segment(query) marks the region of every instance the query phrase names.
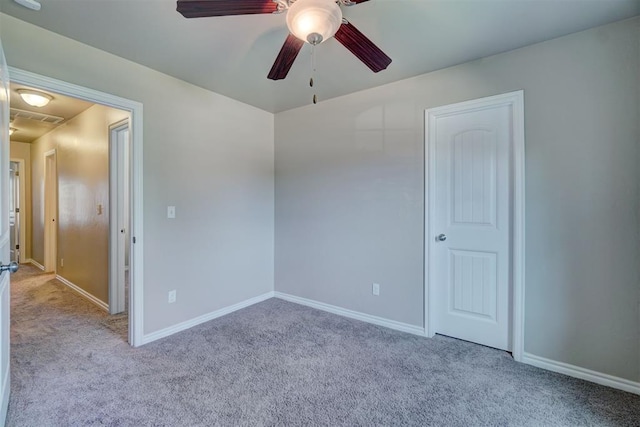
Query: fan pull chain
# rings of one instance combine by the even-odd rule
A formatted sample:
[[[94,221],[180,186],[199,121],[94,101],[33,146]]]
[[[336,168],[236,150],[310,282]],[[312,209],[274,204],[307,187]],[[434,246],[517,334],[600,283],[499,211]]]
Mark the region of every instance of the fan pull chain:
[[[316,72],[315,59],[315,45],[312,45],[311,52],[311,77],[309,83],[310,87],[313,88],[314,86],[314,76]],[[317,96],[314,92],[312,100],[313,104],[317,104]]]

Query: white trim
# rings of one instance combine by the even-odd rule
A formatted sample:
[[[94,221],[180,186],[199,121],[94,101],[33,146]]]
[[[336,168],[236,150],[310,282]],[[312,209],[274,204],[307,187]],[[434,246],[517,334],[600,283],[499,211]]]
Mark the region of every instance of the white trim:
[[[313,308],[334,314],[361,321],[416,335],[425,336],[425,332],[424,328],[371,315],[316,301],[276,291],[274,297],[284,300]]]
[[[120,212],[125,210],[121,202],[124,198],[124,194],[120,194],[121,187],[119,183],[125,179],[119,174],[123,169],[121,163],[129,164],[129,154],[130,144],[128,140],[123,150],[118,146],[117,133],[123,130],[130,131],[129,118],[127,118],[109,125],[109,209],[109,276],[108,281],[109,297],[108,302],[110,314],[116,314],[125,311],[125,264],[124,255],[127,243],[131,245],[120,232],[122,225],[129,232],[130,224],[120,224]],[[127,193],[131,194],[130,187]]]
[[[7,364],[3,378],[5,378],[1,386],[2,388],[1,394],[2,396],[0,419],[0,425],[5,426],[6,417],[8,412],[8,405],[10,397],[10,363]]]
[[[436,116],[446,115],[463,109],[469,111],[491,105],[509,105],[513,110],[513,129],[512,188],[513,193],[512,206],[512,288],[512,312],[511,337],[513,358],[517,361],[522,361],[524,350],[524,322],[525,276],[524,272],[525,260],[525,200],[524,193],[525,189],[524,146],[525,142],[524,125],[524,90],[512,92],[425,110],[424,188],[428,195],[424,200],[425,205],[424,230],[424,281],[424,317],[425,335],[431,338],[435,335],[431,293],[430,289],[435,280],[433,276],[433,269],[430,267],[433,241],[430,237],[436,234],[433,222],[435,211],[432,200],[435,190],[435,159],[433,153],[434,148],[430,142],[435,138],[433,122]]]
[[[26,177],[25,173],[26,167],[25,159],[11,157],[10,162],[18,163],[19,173],[18,179],[19,185],[19,204],[18,208],[20,209],[19,214],[19,240],[18,244],[20,248],[19,255],[20,263],[22,263],[26,253],[26,181]]]
[[[131,159],[131,222],[132,226],[130,236],[136,239],[136,243],[132,245],[130,264],[131,268],[129,319],[129,343],[135,347],[143,344],[143,332],[144,310],[143,297],[144,293],[143,216],[143,105],[138,102],[33,73],[12,67],[8,67],[11,81],[38,89],[47,90],[99,104],[124,110],[130,112],[130,135],[132,148]]]
[[[44,207],[44,263],[45,271],[57,273],[57,258],[58,204],[58,181],[57,158],[57,152],[55,148],[44,153],[43,157],[44,173],[44,199],[43,203]]]
[[[274,292],[272,291],[266,293],[217,310],[160,330],[143,336],[142,344],[146,344],[188,329],[211,320],[218,318],[236,311],[264,301],[274,297]]]
[[[33,265],[35,267],[43,271],[45,271],[45,269],[43,265],[32,259],[28,259],[24,261],[26,262],[24,263],[29,263]]]
[[[7,356],[5,371],[3,377],[4,381],[1,385],[2,400],[0,410],[0,425],[4,427],[8,410],[8,405],[10,397],[10,359],[10,322],[10,279],[7,272],[6,276],[0,279],[0,296],[3,300],[2,304],[4,304],[4,293],[7,293],[6,297],[7,307],[2,307],[6,312],[2,313],[3,319],[3,323],[6,319],[7,324],[4,324],[2,334],[6,333],[7,337],[3,337],[6,341],[8,347],[6,350],[6,358]]]
[[[603,385],[640,395],[640,382],[636,382],[606,374],[584,368],[569,364],[552,360],[525,352],[521,362],[534,366],[551,371]]]
[[[514,143],[513,148],[512,183],[513,187],[512,212],[512,326],[512,353],[514,360],[519,362],[523,360],[525,329],[524,321],[525,299],[525,175],[525,148],[524,107],[524,90],[512,92],[513,126]]]
[[[96,297],[73,283],[61,276],[56,274],[56,279],[61,282],[67,286],[72,290],[78,294],[99,307],[108,313],[108,304],[102,301]]]

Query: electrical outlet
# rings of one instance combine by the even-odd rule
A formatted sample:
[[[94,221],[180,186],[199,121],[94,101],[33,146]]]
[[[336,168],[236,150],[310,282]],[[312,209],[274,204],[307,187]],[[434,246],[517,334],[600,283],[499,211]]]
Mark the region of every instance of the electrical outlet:
[[[175,206],[168,206],[167,209],[167,218],[172,219],[176,217],[176,211]]]
[[[64,260],[62,257],[60,260],[60,266],[63,267],[64,267]]]
[[[102,204],[98,204],[97,207],[97,213],[98,215],[102,215],[103,211],[103,206]]]
[[[380,285],[377,283],[373,283],[372,286],[372,291],[373,295],[378,296],[380,295]]]
[[[176,301],[176,290],[171,290],[173,291],[169,291],[168,296],[168,303],[175,303]]]

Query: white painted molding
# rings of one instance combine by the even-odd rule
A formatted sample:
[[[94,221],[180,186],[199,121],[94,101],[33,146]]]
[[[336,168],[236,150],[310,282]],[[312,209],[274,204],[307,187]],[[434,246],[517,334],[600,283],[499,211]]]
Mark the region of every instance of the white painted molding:
[[[45,271],[45,269],[43,265],[32,259],[28,259],[24,261],[26,262],[24,263],[29,263],[33,265],[35,267],[43,271]]]
[[[1,391],[3,398],[2,397],[0,416],[0,425],[5,426],[6,417],[8,412],[8,406],[10,394],[9,390],[10,378],[10,365],[11,364],[7,363],[7,367],[3,376],[4,380],[1,386],[2,387]]]
[[[606,374],[569,364],[552,360],[524,352],[522,362],[534,366],[551,371],[614,388],[640,395],[640,382],[636,382]]]
[[[0,410],[0,426],[4,426],[8,410],[8,405],[11,391],[10,388],[10,352],[9,343],[10,339],[8,335],[3,337],[2,359],[5,359],[4,363],[3,381],[1,385],[1,394],[2,398]],[[0,280],[0,292],[2,304],[2,309],[7,312],[2,314],[3,318],[2,333],[5,334],[9,332],[10,326],[9,318],[10,304],[10,283],[9,274],[7,271]]]
[[[56,275],[56,279],[58,280],[67,286],[72,290],[77,293],[84,298],[91,302],[105,311],[108,312],[108,304],[102,301],[93,295],[71,282],[60,275]]]
[[[271,291],[266,293],[214,311],[197,317],[143,336],[142,343],[143,345],[188,329],[211,320],[218,318],[236,311],[264,301],[274,297],[274,292]]]
[[[338,315],[392,329],[421,336],[425,336],[425,332],[424,328],[371,315],[316,301],[276,291],[274,297],[284,300],[306,306]]]
[[[19,253],[19,262],[23,264],[26,252],[26,230],[27,226],[26,217],[26,164],[25,159],[21,158],[11,157],[9,161],[18,163],[19,167],[19,180],[18,178],[19,186],[19,204],[18,208],[20,209],[18,216],[20,225],[19,232],[18,244],[20,248]]]

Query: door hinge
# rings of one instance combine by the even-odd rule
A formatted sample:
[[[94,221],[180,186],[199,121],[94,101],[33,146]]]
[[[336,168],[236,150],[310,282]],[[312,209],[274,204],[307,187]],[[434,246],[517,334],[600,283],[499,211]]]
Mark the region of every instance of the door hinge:
[[[134,235],[133,240],[132,238],[134,245],[136,242],[136,238]]]
[[[18,209],[17,207],[15,210],[16,213],[19,213],[20,211],[19,207]]]
[[[18,250],[20,249],[20,245],[18,245],[20,244],[16,245],[15,249]]]

